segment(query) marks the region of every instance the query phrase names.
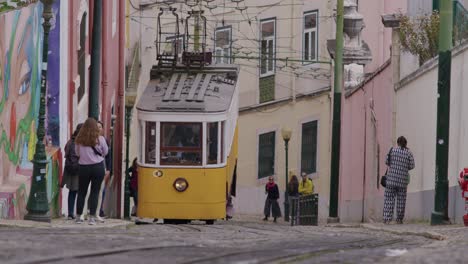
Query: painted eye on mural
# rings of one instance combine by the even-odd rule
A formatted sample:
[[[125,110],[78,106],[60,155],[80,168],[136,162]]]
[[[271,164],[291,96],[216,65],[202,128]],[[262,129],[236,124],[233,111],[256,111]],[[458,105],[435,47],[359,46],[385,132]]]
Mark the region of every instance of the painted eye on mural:
[[[22,95],[28,91],[30,86],[30,75],[26,75],[28,76],[25,76],[25,78],[22,82],[19,89],[19,95]]]
[[[21,76],[22,76],[19,88],[18,94],[21,95],[22,95],[28,91],[30,86],[31,76],[31,71],[28,63],[26,62],[25,61],[22,65],[21,70]]]

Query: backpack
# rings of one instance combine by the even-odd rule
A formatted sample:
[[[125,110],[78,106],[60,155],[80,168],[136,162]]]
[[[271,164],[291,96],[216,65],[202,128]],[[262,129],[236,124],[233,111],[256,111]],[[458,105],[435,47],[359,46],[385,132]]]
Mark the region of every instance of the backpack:
[[[76,153],[75,148],[75,144],[74,139],[72,139],[66,144],[65,149],[65,169],[69,174],[73,175],[77,175],[79,170],[79,165],[78,160],[79,162],[79,157]]]

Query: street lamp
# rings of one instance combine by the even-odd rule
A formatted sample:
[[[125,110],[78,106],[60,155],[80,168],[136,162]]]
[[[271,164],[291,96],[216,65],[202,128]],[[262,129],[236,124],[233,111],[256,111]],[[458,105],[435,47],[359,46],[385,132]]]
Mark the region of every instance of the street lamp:
[[[31,187],[26,208],[28,212],[23,219],[44,222],[50,222],[49,205],[47,193],[47,188],[45,175],[46,173],[47,158],[45,150],[44,140],[45,132],[45,99],[47,80],[48,45],[49,35],[51,25],[50,20],[53,16],[52,9],[52,5],[55,0],[41,0],[44,6],[44,8],[42,16],[44,20],[43,26],[44,30],[42,65],[41,80],[40,97],[39,120],[37,130],[37,139],[34,157],[33,160],[33,172],[31,180]]]
[[[285,185],[284,206],[284,219],[285,221],[289,221],[289,207],[288,186],[288,144],[291,137],[292,132],[290,128],[284,127],[281,132],[282,133],[282,137],[285,143]]]

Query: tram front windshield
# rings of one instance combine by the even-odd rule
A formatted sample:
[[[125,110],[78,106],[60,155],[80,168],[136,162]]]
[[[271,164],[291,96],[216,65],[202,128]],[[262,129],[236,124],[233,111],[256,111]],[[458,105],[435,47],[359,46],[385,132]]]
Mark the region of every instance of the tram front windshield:
[[[202,142],[201,138],[202,130],[202,123],[161,123],[161,165],[195,165],[197,166],[202,164]]]

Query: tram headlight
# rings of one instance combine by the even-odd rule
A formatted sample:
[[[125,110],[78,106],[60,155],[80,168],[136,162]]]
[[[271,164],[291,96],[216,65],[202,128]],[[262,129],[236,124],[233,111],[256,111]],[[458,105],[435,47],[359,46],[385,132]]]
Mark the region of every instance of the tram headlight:
[[[177,178],[174,183],[174,187],[178,192],[182,192],[186,190],[188,187],[188,181],[187,183],[186,179],[182,178]]]

